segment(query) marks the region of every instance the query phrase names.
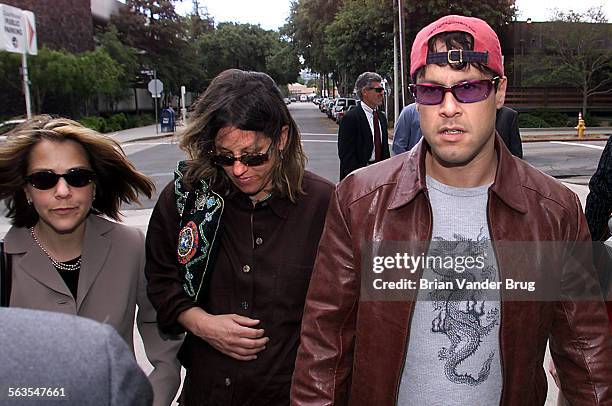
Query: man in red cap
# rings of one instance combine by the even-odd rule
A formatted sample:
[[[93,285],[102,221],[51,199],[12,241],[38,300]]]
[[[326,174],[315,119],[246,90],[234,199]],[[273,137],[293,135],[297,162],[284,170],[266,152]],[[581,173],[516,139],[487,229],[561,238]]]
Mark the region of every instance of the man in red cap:
[[[589,233],[577,196],[561,184],[510,154],[495,130],[495,111],[504,105],[506,83],[499,40],[489,25],[480,19],[453,15],[437,20],[419,32],[412,47],[410,71],[423,137],[410,152],[353,173],[339,183],[330,205],[308,293],[292,387],[292,405],[544,405],[548,393],[543,362],[548,341],[564,394],[572,404],[589,405],[612,403],[612,340],[598,282],[591,267]]]

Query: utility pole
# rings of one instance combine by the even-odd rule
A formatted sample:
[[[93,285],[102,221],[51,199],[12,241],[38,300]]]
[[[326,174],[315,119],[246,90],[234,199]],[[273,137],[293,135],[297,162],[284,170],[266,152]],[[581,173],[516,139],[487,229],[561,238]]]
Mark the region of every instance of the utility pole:
[[[394,75],[393,77],[394,109],[394,122],[397,122],[400,113],[399,98],[400,87],[399,74],[398,46],[398,20],[394,18],[394,25],[393,48],[394,53],[393,56]]]
[[[404,37],[405,39],[404,24],[404,19],[403,0],[398,0],[398,13],[399,41],[399,52],[401,73],[402,103],[402,109],[406,104],[406,73],[405,54]]]

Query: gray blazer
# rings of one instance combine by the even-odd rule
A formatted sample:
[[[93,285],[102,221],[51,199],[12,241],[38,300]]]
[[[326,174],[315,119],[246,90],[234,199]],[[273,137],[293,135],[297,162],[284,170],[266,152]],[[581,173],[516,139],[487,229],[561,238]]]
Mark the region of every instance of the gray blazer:
[[[29,406],[40,402],[46,405],[66,406],[70,405],[89,406],[113,405],[130,406],[151,405],[153,394],[149,383],[125,343],[111,327],[83,318],[54,313],[13,308],[0,308],[0,315],[0,386],[0,404]],[[32,387],[30,396],[15,396],[25,394]],[[48,389],[51,396],[38,397],[46,394]]]
[[[10,306],[51,311],[87,317],[113,326],[134,352],[133,333],[136,305],[138,305],[137,326],[144,343],[146,355],[155,370],[149,375],[155,394],[155,405],[167,406],[172,402],[180,384],[180,364],[175,356],[183,340],[162,337],[158,328],[155,311],[147,296],[144,269],[145,258],[143,233],[139,230],[107,220],[92,214],[87,219],[81,266],[76,301],[47,257],[37,245],[27,229],[12,227],[5,237],[5,249],[12,259],[13,270]]]

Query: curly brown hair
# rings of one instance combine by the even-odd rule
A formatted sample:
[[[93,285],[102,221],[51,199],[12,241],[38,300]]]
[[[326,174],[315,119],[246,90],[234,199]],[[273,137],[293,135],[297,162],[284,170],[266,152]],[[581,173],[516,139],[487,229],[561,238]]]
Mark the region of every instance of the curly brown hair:
[[[8,209],[7,217],[11,218],[12,225],[19,227],[32,227],[38,220],[38,214],[34,208],[28,204],[24,189],[30,154],[34,146],[42,140],[57,142],[73,141],[81,145],[86,152],[90,164],[96,175],[96,197],[92,204],[92,211],[120,221],[119,210],[122,202],[130,203],[134,202],[139,203],[139,194],[143,194],[150,198],[154,189],[154,183],[147,177],[138,171],[127,159],[119,144],[112,139],[69,119],[63,118],[54,118],[45,115],[32,118],[10,132],[5,143],[0,143],[0,200],[4,200]]]
[[[275,154],[277,159],[272,172],[272,187],[274,191],[294,202],[298,194],[304,193],[302,187],[306,158],[302,148],[298,127],[289,112],[280,91],[271,77],[264,73],[230,69],[222,72],[216,77],[196,103],[190,115],[190,122],[182,135],[181,147],[187,152],[191,160],[188,164],[184,179],[188,188],[192,188],[199,179],[206,179],[219,193],[226,194],[232,192],[232,184],[224,170],[211,163],[210,157],[214,152],[214,141],[220,129],[227,127],[234,127],[242,130],[259,132],[272,140],[271,154]],[[278,149],[284,127],[288,128],[286,145],[282,151]]]

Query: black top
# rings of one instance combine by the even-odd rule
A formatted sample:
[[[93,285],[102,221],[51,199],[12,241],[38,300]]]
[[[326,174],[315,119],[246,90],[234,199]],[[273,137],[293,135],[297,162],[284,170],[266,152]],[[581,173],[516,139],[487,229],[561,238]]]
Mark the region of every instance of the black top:
[[[71,292],[74,298],[76,299],[77,295],[78,282],[80,269],[72,271],[67,271],[56,267],[56,269],[60,275]],[[76,264],[81,257],[78,257],[68,261],[62,262],[62,264],[68,265],[72,265]]]

